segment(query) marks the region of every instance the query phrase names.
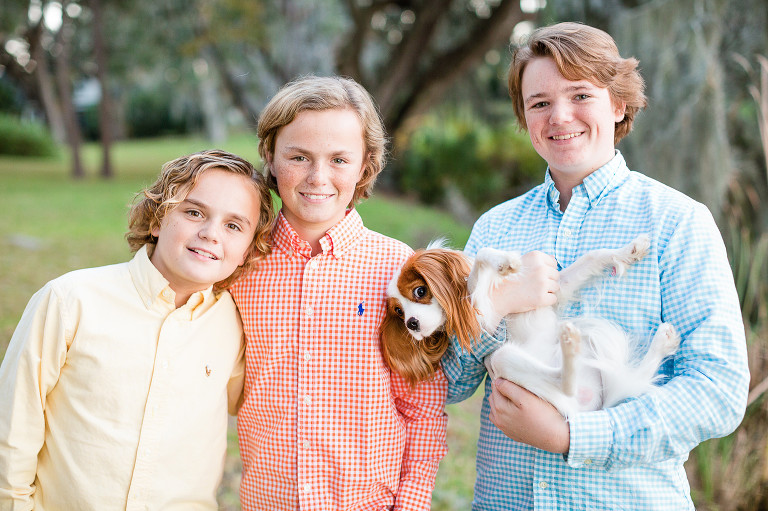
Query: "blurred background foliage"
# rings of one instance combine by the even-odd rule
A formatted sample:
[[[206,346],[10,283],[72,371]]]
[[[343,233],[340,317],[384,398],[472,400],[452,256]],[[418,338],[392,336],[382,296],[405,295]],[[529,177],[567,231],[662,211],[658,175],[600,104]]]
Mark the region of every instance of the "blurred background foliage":
[[[694,451],[687,467],[698,509],[768,509],[768,402],[762,394],[768,389],[768,212],[760,201],[768,192],[768,3],[763,0],[163,0],[0,0],[0,156],[0,202],[16,208],[35,208],[29,197],[51,198],[51,207],[79,208],[64,195],[88,201],[90,186],[105,200],[138,188],[137,175],[154,175],[164,158],[206,147],[231,147],[257,160],[252,133],[260,110],[281,84],[303,74],[342,74],[355,78],[374,95],[391,138],[390,161],[368,213],[374,223],[415,245],[426,244],[438,224],[459,245],[479,213],[540,183],[545,166],[516,124],[505,88],[511,43],[537,26],[563,20],[582,21],[602,28],[615,37],[622,55],[638,57],[650,104],[638,117],[634,133],[619,145],[631,166],[706,203],[717,219],[730,256],[747,330],[753,388],[744,424],[729,438],[707,442]],[[12,264],[46,265],[28,254],[36,242],[26,236],[47,236],[48,231],[22,227],[38,216],[21,214],[18,221],[6,210],[1,234],[12,248],[1,256],[0,288],[30,290],[22,297],[11,292],[0,293],[2,332],[10,332],[31,292],[45,282],[33,272],[13,270]],[[466,509],[473,481],[460,485],[452,477],[470,477],[474,445],[468,445],[459,472],[451,472],[437,485],[435,509]],[[432,217],[413,233],[387,224],[389,208],[404,211],[421,205],[453,218],[457,224],[439,223]],[[464,417],[451,415],[451,422],[470,432],[476,411],[474,403]],[[53,209],[36,220],[57,226]],[[91,254],[103,238],[94,238],[85,251]],[[458,444],[475,442],[471,434],[462,434]],[[73,266],[92,262],[70,255]],[[64,238],[51,244],[67,251]],[[84,224],[91,216],[74,218]]]

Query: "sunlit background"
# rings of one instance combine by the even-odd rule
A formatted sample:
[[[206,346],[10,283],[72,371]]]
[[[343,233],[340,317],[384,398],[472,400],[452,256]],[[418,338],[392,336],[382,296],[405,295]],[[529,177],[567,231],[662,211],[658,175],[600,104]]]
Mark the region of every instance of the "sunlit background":
[[[695,450],[686,466],[698,510],[768,509],[768,401],[762,396],[768,385],[766,354],[768,323],[768,211],[760,205],[768,190],[768,3],[763,0],[260,0],[0,0],[0,237],[5,243],[0,255],[0,357],[30,296],[45,282],[69,270],[127,260],[130,255],[124,240],[127,206],[135,192],[153,180],[163,162],[185,153],[218,146],[258,162],[254,130],[259,111],[282,84],[302,74],[341,74],[355,78],[369,90],[378,103],[390,137],[390,162],[377,185],[375,197],[359,206],[367,226],[418,247],[441,235],[460,249],[475,218],[489,207],[523,192],[541,181],[545,166],[516,124],[505,86],[511,46],[538,26],[557,21],[581,21],[607,30],[616,40],[622,55],[639,58],[650,106],[638,116],[634,132],[619,146],[632,169],[643,172],[707,204],[719,223],[731,260],[748,334],[752,388],[746,419],[733,436],[706,442]],[[441,465],[432,508],[463,511],[471,502],[479,402],[478,397],[448,408],[450,453]],[[221,509],[239,509],[237,440],[232,430],[227,470],[220,494]]]

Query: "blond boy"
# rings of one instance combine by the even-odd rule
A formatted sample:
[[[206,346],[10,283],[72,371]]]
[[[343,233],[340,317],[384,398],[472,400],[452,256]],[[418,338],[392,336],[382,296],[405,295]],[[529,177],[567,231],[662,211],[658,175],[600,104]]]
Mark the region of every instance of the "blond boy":
[[[226,448],[227,412],[235,413],[241,399],[243,376],[243,338],[240,318],[226,286],[268,252],[267,237],[273,222],[271,198],[264,181],[246,160],[214,149],[167,162],[157,182],[146,190],[132,209],[127,240],[136,254],[130,262],[75,271],[49,282],[32,297],[14,333],[0,371],[0,505],[1,510],[217,509],[216,490],[221,478]]]
[[[247,339],[245,401],[238,415],[238,429],[243,466],[241,501],[244,510],[429,510],[438,462],[446,453],[445,379],[440,371],[433,380],[413,388],[384,365],[379,346],[379,327],[385,311],[385,288],[391,277],[412,251],[405,244],[367,229],[353,205],[368,195],[384,163],[385,132],[377,110],[367,91],[351,79],[336,77],[306,77],[287,84],[271,99],[258,120],[259,148],[270,184],[282,201],[282,209],[272,234],[273,249],[257,271],[249,273],[233,285],[232,293],[242,314]]]

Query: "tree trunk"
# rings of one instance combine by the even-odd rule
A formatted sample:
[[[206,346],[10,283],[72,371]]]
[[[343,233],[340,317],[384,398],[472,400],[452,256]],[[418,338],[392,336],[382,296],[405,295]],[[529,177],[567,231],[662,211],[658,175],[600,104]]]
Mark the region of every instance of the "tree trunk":
[[[393,132],[403,125],[409,116],[422,112],[443,96],[446,90],[473,67],[478,64],[489,50],[508,40],[515,26],[521,21],[534,19],[536,15],[523,13],[518,0],[502,0],[492,13],[490,17],[478,23],[466,38],[464,44],[459,44],[437,56],[425,71],[416,75],[416,79],[409,78],[414,83],[411,93],[398,104],[394,104],[389,110],[383,113],[388,129]]]
[[[49,69],[47,53],[42,46],[41,41],[43,30],[43,18],[36,25],[30,28],[27,34],[27,40],[30,46],[30,53],[36,65],[34,73],[39,93],[51,133],[57,142],[64,142],[66,138],[64,122],[60,104],[56,94],[55,81]]]
[[[255,121],[258,119],[259,111],[240,79],[236,75],[230,68],[229,64],[225,56],[218,46],[212,42],[205,48],[206,60],[215,65],[224,86],[231,96],[234,104],[241,112],[249,125],[255,125]]]
[[[101,177],[110,178],[114,175],[111,163],[111,147],[113,142],[112,117],[111,113],[113,109],[111,96],[109,91],[107,65],[107,57],[106,42],[104,36],[103,0],[90,0],[90,6],[93,13],[93,34],[94,56],[97,67],[97,75],[101,88],[101,97],[99,107],[99,117],[100,139],[103,157],[101,171]]]
[[[206,64],[205,70],[195,71],[198,82],[198,86],[201,102],[201,109],[203,116],[207,138],[212,144],[218,144],[226,141],[227,135],[227,125],[218,87],[213,75],[210,64],[211,60],[209,52],[203,50],[201,58]]]
[[[79,179],[85,176],[80,151],[82,137],[75,110],[72,94],[70,57],[71,47],[71,39],[74,33],[74,28],[66,10],[68,0],[62,3],[62,24],[56,38],[60,48],[56,61],[56,77],[66,132],[66,140],[70,148],[72,163],[71,173],[74,178]]]

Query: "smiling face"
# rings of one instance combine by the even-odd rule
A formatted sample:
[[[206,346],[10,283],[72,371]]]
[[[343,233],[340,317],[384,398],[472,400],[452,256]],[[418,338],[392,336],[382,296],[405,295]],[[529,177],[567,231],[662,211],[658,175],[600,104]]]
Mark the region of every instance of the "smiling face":
[[[206,171],[199,176],[197,182],[179,204],[165,215],[159,227],[153,229],[151,234],[158,239],[150,260],[168,282],[176,294],[176,307],[183,305],[191,295],[227,278],[243,263],[253,240],[259,216],[259,194],[251,180],[246,176],[215,168]]]
[[[326,232],[344,218],[347,207],[351,205],[356,187],[363,175],[365,154],[362,125],[356,113],[350,109],[329,109],[325,110],[305,110],[299,113],[292,122],[281,128],[276,136],[274,153],[268,155],[270,171],[277,181],[284,216],[299,235],[313,246],[313,252],[318,248],[319,242]]]
[[[607,88],[601,88],[586,80],[570,81],[561,74],[552,58],[541,57],[530,60],[522,75],[521,88],[526,122],[532,144],[537,152],[548,164],[553,178],[558,186],[569,190],[582,182],[585,177],[612,159],[614,155],[614,136],[615,124],[624,118],[624,104],[614,105]]]

